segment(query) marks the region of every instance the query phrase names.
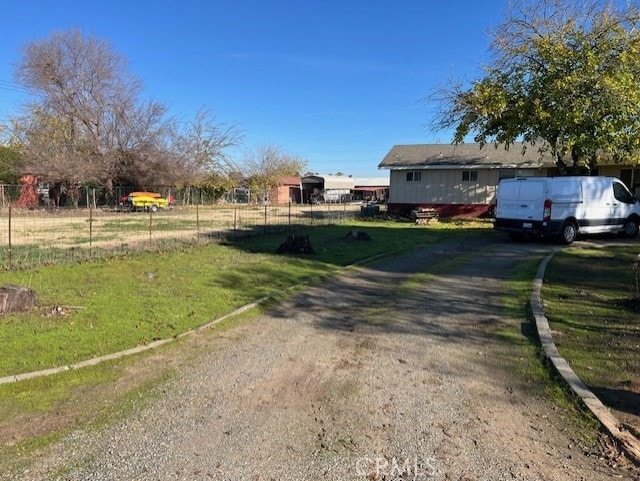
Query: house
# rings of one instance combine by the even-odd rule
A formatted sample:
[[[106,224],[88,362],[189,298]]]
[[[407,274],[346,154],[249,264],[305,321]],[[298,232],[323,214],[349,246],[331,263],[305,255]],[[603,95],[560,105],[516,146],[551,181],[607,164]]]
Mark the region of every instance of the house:
[[[555,176],[560,175],[554,159],[548,154],[542,157],[537,148],[530,146],[523,153],[522,144],[514,144],[508,151],[502,146],[486,145],[481,148],[478,143],[452,145],[440,144],[396,145],[389,151],[378,167],[390,170],[390,185],[388,207],[389,213],[406,214],[418,207],[428,207],[436,209],[441,217],[465,216],[476,217],[490,213],[499,181],[505,178],[520,177]],[[635,194],[640,194],[640,166],[613,163],[603,159],[593,174],[619,177]]]
[[[615,177],[619,178],[636,196],[640,198],[640,165],[608,164],[599,165],[597,174]]]
[[[504,178],[526,176],[548,176],[555,167],[552,157],[541,159],[540,154],[536,148],[530,147],[523,153],[519,145],[514,145],[507,151],[501,146],[486,145],[482,148],[477,144],[420,144],[416,145],[396,145],[387,154],[379,165],[379,169],[390,169],[390,189],[388,203],[389,213],[406,214],[417,207],[428,207],[436,209],[441,217],[464,216],[477,217],[488,213],[494,200],[498,182]]]
[[[304,203],[323,203],[327,202],[340,203],[350,200],[352,190],[355,188],[355,181],[352,177],[332,175],[307,175],[302,178],[302,198]]]

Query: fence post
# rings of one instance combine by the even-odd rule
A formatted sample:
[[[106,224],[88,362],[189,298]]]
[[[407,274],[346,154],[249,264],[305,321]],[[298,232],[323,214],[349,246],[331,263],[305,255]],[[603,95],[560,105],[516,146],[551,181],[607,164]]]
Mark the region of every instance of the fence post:
[[[197,242],[199,245],[200,237],[200,233],[199,214],[199,206],[200,205],[196,204],[196,224],[197,238]]]
[[[93,222],[93,204],[90,204],[89,207],[89,257],[91,260],[92,256],[92,244]]]
[[[8,218],[8,267],[10,271],[12,268],[12,205],[13,204],[9,203]]]
[[[267,234],[267,221],[268,223],[267,214],[267,205],[265,202],[264,207],[264,233]]]
[[[310,205],[310,224],[313,225],[313,203],[311,200]]]
[[[289,233],[291,233],[291,201],[289,201],[288,208],[288,219]]]
[[[149,251],[153,250],[152,249],[152,233],[153,217],[153,213],[150,207],[149,210]]]
[[[234,203],[234,215],[233,226],[233,230],[234,234],[236,233],[237,225],[237,208],[238,208],[236,203]]]

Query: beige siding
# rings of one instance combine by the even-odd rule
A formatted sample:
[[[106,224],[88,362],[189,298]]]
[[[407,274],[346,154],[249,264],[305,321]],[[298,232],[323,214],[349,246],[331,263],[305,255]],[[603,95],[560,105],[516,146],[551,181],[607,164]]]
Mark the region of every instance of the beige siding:
[[[493,198],[498,180],[498,170],[481,169],[475,170],[477,174],[477,181],[462,181],[462,171],[458,169],[445,169],[441,170],[404,171],[392,170],[390,176],[390,203],[418,204],[423,203],[446,204],[489,204]],[[421,181],[406,181],[407,172],[421,172]]]
[[[626,167],[627,166],[614,165],[616,166],[610,165],[606,165],[608,166],[599,166],[598,170],[598,174],[604,176],[620,177],[622,168]]]

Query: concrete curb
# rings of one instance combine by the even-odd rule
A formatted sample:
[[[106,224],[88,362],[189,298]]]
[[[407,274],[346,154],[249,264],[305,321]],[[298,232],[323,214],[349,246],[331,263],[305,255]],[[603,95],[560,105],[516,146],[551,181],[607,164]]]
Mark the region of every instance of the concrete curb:
[[[531,306],[535,320],[537,331],[546,356],[553,364],[556,370],[610,434],[616,442],[635,463],[640,465],[640,441],[631,432],[627,431],[585,384],[580,379],[566,361],[559,353],[553,340],[548,321],[544,313],[541,300],[541,291],[544,275],[548,264],[557,251],[554,251],[545,257],[539,266],[531,293]]]

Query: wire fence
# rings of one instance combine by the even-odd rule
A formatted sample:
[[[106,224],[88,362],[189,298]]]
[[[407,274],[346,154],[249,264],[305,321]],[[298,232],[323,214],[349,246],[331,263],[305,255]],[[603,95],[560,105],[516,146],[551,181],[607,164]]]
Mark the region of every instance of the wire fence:
[[[43,183],[34,182],[18,185],[0,184],[0,209],[12,204],[33,209],[53,206],[83,208],[103,206],[118,206],[129,193],[137,191],[150,191],[159,193],[162,197],[174,199],[178,205],[213,205],[221,201],[233,203],[238,202],[248,202],[249,196],[246,189],[233,189],[222,194],[205,189],[192,186],[178,189],[168,186],[152,186],[145,189],[138,186],[115,186],[110,190],[103,187],[94,187],[83,185],[74,185]]]
[[[206,205],[179,205],[155,212],[149,211],[132,212],[118,205],[95,208],[90,201],[87,208],[61,208],[43,207],[27,209],[15,207],[10,203],[0,208],[0,268],[15,269],[47,264],[89,260],[107,256],[136,252],[167,250],[178,245],[195,244],[241,235],[258,235],[277,232],[293,232],[305,226],[339,223],[363,214],[370,215],[367,207],[357,204],[321,204],[256,205],[244,204]]]

